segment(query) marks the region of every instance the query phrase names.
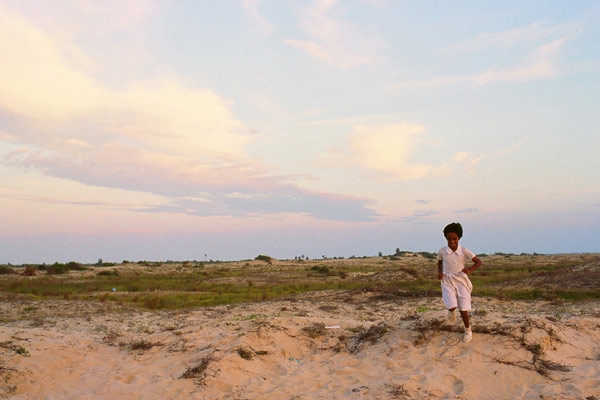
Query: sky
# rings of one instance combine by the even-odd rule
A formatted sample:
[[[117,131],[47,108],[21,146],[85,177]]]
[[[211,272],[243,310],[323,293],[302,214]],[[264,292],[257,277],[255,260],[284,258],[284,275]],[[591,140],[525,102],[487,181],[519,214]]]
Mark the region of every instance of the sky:
[[[266,254],[276,258],[369,256],[403,250],[435,252],[446,243],[441,230],[449,222],[460,221],[465,229],[461,244],[478,254],[499,252],[528,253],[600,252],[600,3],[593,1],[498,1],[290,0],[74,0],[40,1],[0,0],[0,263],[84,262],[134,260],[242,260]]]

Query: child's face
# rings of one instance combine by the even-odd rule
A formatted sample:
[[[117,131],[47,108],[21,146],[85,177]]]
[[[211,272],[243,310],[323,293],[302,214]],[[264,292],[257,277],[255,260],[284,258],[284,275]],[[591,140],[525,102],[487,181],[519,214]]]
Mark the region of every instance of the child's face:
[[[459,237],[456,233],[452,232],[451,232],[446,235],[448,246],[451,250],[456,251],[457,249],[460,238]]]

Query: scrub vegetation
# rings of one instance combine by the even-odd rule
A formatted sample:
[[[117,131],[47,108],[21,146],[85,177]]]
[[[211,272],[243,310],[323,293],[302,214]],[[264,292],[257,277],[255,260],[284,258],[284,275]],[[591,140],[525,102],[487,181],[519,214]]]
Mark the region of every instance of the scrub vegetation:
[[[383,297],[420,297],[441,295],[436,272],[436,260],[428,253],[414,253],[403,251],[390,256],[353,258],[349,259],[279,260],[266,256],[259,256],[255,260],[203,263],[187,261],[149,262],[83,265],[75,262],[47,265],[0,265],[0,297],[17,296],[38,300],[49,299],[93,300],[133,305],[149,309],[181,309],[213,305],[283,299],[302,293],[328,290],[374,292]],[[482,257],[484,266],[469,276],[475,286],[473,295],[510,299],[571,301],[591,299],[600,299],[600,254],[577,254],[555,255],[499,253]]]

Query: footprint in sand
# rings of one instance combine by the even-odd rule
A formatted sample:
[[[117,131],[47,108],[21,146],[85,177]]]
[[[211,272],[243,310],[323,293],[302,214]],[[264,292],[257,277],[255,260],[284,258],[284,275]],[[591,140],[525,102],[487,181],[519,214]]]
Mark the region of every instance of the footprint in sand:
[[[444,386],[449,387],[451,387],[455,395],[460,395],[464,390],[464,384],[462,380],[453,375],[446,375],[443,380],[444,384]]]
[[[421,374],[417,374],[415,375],[410,375],[409,378],[411,381],[416,382],[420,385],[422,386],[426,384],[428,380],[426,375]]]
[[[116,375],[115,380],[120,381],[124,383],[129,384],[135,379],[135,375],[128,375],[126,376],[117,376]]]

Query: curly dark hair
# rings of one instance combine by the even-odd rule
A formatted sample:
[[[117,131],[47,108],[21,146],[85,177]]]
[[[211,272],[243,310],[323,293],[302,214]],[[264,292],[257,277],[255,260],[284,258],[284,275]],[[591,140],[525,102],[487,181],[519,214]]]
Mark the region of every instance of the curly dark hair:
[[[456,222],[454,222],[449,224],[444,228],[443,232],[445,237],[446,237],[448,233],[455,233],[458,235],[459,239],[462,238],[463,233],[463,229],[460,223]]]

